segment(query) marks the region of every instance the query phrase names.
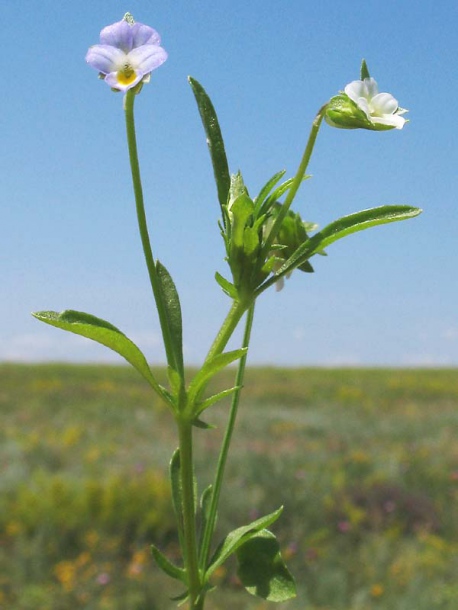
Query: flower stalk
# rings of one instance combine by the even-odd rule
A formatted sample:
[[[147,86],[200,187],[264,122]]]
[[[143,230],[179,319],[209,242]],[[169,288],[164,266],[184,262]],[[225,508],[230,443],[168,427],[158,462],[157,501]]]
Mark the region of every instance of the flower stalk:
[[[148,230],[138,156],[134,114],[134,105],[136,94],[134,88],[126,92],[124,103],[126,130],[130,163],[135,200],[138,225],[145,259],[151,285],[157,308],[164,344],[168,364],[177,371],[181,372],[180,363],[176,362],[176,357],[172,345],[172,341],[163,300],[162,292],[159,283],[159,279],[153,254]]]

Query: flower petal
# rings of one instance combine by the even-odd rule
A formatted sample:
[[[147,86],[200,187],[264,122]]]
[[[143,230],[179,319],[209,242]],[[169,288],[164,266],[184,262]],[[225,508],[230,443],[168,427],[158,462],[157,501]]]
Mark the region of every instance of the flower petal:
[[[378,125],[376,124],[391,126],[397,129],[402,129],[405,123],[406,123],[406,119],[405,119],[398,114],[393,114],[389,115],[385,115],[380,117],[372,117],[371,119],[374,125]]]
[[[135,79],[131,81],[123,83],[119,81],[119,72],[115,71],[117,72],[112,72],[105,77],[105,82],[111,87],[120,91],[126,91],[136,86],[142,79],[144,75],[142,72],[138,71],[135,72]]]
[[[391,94],[387,93],[379,93],[373,97],[370,104],[373,112],[378,116],[389,114],[394,114],[398,107],[398,102]]]
[[[110,45],[122,49],[125,53],[129,53],[133,47],[133,34],[132,27],[124,20],[115,23],[102,29],[100,36],[100,43],[104,45]]]
[[[367,97],[367,88],[364,82],[365,81],[357,80],[353,81],[346,86],[344,90],[347,96],[351,99],[356,103],[358,103],[358,99],[362,97]]]
[[[150,44],[133,49],[128,55],[128,59],[135,70],[140,70],[145,75],[165,62],[168,56],[167,52],[161,47]]]
[[[86,62],[103,74],[107,74],[113,71],[116,66],[121,64],[126,55],[123,51],[115,47],[108,45],[103,44],[90,47],[86,55]]]
[[[134,23],[131,27],[132,31],[133,43],[133,48],[139,47],[139,46],[147,44],[151,44],[159,46],[161,41],[160,36],[157,31],[150,27],[141,23]]]
[[[370,99],[374,98],[378,93],[378,87],[377,83],[374,78],[371,77],[369,78],[364,79],[364,84],[367,92],[366,95],[367,98]]]

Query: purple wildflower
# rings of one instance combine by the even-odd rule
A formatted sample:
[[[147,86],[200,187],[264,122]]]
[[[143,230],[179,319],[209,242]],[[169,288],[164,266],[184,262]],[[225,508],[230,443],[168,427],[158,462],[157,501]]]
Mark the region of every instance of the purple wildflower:
[[[166,51],[160,45],[161,40],[159,34],[152,28],[141,23],[135,23],[131,15],[127,13],[122,20],[104,28],[100,34],[100,43],[89,48],[86,57],[86,62],[99,71],[100,75],[112,89],[125,92],[139,84],[149,81],[151,72],[165,62],[168,56]]]

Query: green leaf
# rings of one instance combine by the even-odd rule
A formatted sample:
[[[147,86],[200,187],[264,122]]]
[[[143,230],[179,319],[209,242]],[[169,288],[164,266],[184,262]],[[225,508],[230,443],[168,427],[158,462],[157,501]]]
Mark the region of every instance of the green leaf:
[[[175,285],[167,269],[157,260],[156,266],[162,298],[171,340],[171,347],[173,352],[176,369],[183,380],[184,377],[183,351],[182,346],[182,319],[180,302]]]
[[[154,558],[159,568],[163,570],[167,575],[186,584],[187,584],[186,572],[184,569],[180,568],[171,562],[155,545],[151,545],[151,550]]]
[[[198,415],[205,410],[217,402],[232,394],[237,390],[241,389],[241,386],[234,386],[233,388],[227,389],[216,394],[211,396],[203,401],[198,403],[197,404],[196,414]]]
[[[296,586],[293,578],[282,559],[278,543],[275,536],[267,530],[263,529],[252,537],[237,550],[238,568],[237,573],[246,590],[251,594],[272,602],[283,602],[296,597]]]
[[[177,596],[171,597],[170,600],[176,602],[180,602],[176,605],[179,607],[183,605],[188,600],[189,596],[189,592],[188,590],[183,593]]]
[[[37,319],[50,325],[87,338],[106,346],[119,354],[129,362],[149,383],[154,390],[170,405],[174,406],[173,400],[169,393],[157,382],[142,352],[128,337],[117,328],[108,322],[90,314],[73,310],[66,310],[60,313],[52,311],[42,311],[31,314]]]
[[[267,213],[274,204],[278,203],[278,201],[290,188],[294,182],[295,178],[290,178],[280,185],[267,197],[265,201],[261,207],[262,213]],[[302,182],[308,179],[312,176],[308,175],[303,175]]]
[[[234,285],[221,275],[217,271],[215,274],[215,279],[222,289],[227,295],[233,299],[238,299],[238,293]]]
[[[375,226],[412,218],[419,215],[422,211],[421,209],[403,205],[388,205],[361,211],[341,218],[331,223],[300,246],[279,270],[275,277],[276,279],[304,262],[314,254],[328,246],[332,243],[350,234],[364,230]]]
[[[197,428],[207,430],[212,429],[216,429],[216,426],[203,421],[198,418],[194,418],[196,419],[192,420],[192,425]]]
[[[366,78],[370,78],[370,76],[366,61],[363,58],[360,71],[361,79],[362,80],[364,80]]]
[[[213,490],[213,485],[210,485],[206,487],[202,494],[200,501],[201,518],[200,529],[199,545],[199,549],[201,549],[203,540],[204,532],[205,532],[210,512]]]
[[[202,369],[198,372],[190,384],[188,390],[188,396],[189,404],[195,403],[195,402],[204,389],[209,380],[216,374],[231,363],[239,359],[247,352],[247,348],[242,348],[235,350],[220,354],[211,359],[203,365]]]
[[[283,511],[283,507],[280,507],[278,510],[257,520],[246,526],[241,527],[228,534],[220,544],[216,550],[211,560],[205,576],[207,581],[215,569],[224,563],[230,555],[237,551],[241,546],[263,529],[269,526],[277,520]]]
[[[273,175],[269,180],[261,189],[258,195],[254,200],[256,207],[256,212],[258,212],[267,197],[273,188],[279,181],[283,177],[287,170],[282,170]],[[256,217],[258,215],[255,213]]]
[[[180,451],[178,447],[173,454],[170,463],[170,476],[172,495],[172,502],[177,521],[177,526],[181,549],[186,547],[183,546],[184,540],[183,517],[183,509],[182,511],[183,503],[182,492],[181,471]]]
[[[227,204],[230,185],[230,177],[227,159],[222,135],[214,107],[209,97],[203,87],[194,78],[190,77],[188,79],[194,94],[206,135],[212,163],[217,189],[218,197],[221,208]]]

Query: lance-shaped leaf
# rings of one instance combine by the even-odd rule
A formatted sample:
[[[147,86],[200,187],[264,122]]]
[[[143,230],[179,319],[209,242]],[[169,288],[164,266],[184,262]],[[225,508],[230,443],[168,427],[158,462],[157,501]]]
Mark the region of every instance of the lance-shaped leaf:
[[[46,311],[36,312],[32,314],[37,319],[48,324],[95,341],[111,349],[119,354],[129,362],[150,384],[156,392],[164,398],[170,405],[174,406],[172,398],[166,390],[158,383],[153,375],[144,355],[138,347],[123,333],[117,328],[108,322],[90,314],[73,310],[66,310],[60,313],[52,311]]]
[[[187,586],[187,579],[186,572],[184,569],[177,566],[170,561],[156,546],[152,545],[151,550],[154,558],[159,568],[160,568],[169,576],[182,582]]]
[[[156,267],[161,291],[162,301],[166,318],[170,341],[174,359],[175,369],[182,379],[184,378],[183,349],[182,348],[182,319],[180,302],[175,285],[167,269],[157,260]]]
[[[194,79],[190,77],[188,79],[194,94],[205,131],[213,168],[219,201],[221,208],[227,204],[228,196],[230,185],[230,177],[227,159],[225,151],[224,143],[217,116],[213,105],[208,95],[202,86]]]
[[[256,212],[258,212],[260,208],[274,187],[284,175],[286,172],[286,170],[282,170],[273,175],[268,181],[261,189],[258,195],[254,200],[256,205]]]
[[[253,537],[260,531],[268,527],[277,520],[283,511],[283,507],[280,507],[278,510],[255,521],[248,525],[240,527],[227,535],[217,548],[211,560],[205,576],[207,581],[211,574],[245,543]]]
[[[350,234],[380,225],[412,218],[420,214],[422,209],[404,205],[388,205],[361,211],[341,218],[331,223],[302,244],[277,272],[274,277],[266,281],[258,290],[258,294],[264,290],[279,278],[303,263],[314,254],[322,250],[334,242]]]
[[[204,400],[196,403],[196,414],[199,414],[217,402],[231,395],[236,391],[241,389],[241,386],[234,386],[234,387],[224,390],[216,394],[211,396]]]
[[[276,537],[270,531],[263,529],[243,544],[236,552],[238,563],[238,576],[248,592],[271,602],[283,602],[296,597],[296,586],[293,578],[282,558]]]
[[[184,548],[183,511],[183,499],[181,477],[181,468],[180,451],[178,447],[173,454],[170,463],[170,476],[172,495],[172,502],[177,521],[177,527],[181,548]]]
[[[238,294],[237,290],[234,285],[225,278],[217,272],[215,274],[215,278],[218,283],[225,293],[227,295],[233,299],[238,299]]]
[[[191,382],[188,388],[188,400],[190,404],[194,404],[204,390],[206,385],[212,377],[224,368],[233,362],[239,359],[246,354],[247,350],[246,348],[242,348],[224,353],[218,355],[206,362]],[[200,412],[204,409],[199,409],[198,412]]]

